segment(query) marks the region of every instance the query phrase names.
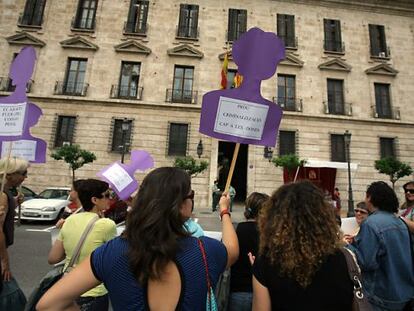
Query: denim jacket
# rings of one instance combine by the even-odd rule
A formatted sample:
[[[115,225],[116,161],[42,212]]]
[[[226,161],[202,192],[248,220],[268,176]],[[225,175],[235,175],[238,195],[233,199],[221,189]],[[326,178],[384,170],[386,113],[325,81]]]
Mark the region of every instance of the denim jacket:
[[[409,233],[407,227],[402,220],[391,213],[379,210],[377,210],[368,217],[361,225],[360,230],[353,243],[347,246],[356,254],[362,273],[363,286],[371,303],[385,309],[394,310],[401,310],[403,305],[412,298],[414,297],[414,270]]]

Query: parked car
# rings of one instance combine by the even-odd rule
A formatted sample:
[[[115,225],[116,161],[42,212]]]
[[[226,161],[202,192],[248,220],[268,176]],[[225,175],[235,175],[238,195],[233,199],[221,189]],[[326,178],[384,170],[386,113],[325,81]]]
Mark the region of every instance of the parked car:
[[[21,220],[54,220],[58,219],[62,215],[64,211],[66,206],[70,204],[69,196],[70,188],[66,187],[52,187],[46,189],[39,194],[38,197],[24,202],[21,205]]]
[[[17,196],[19,190],[24,196],[24,201],[26,201],[30,200],[34,198],[38,198],[38,196],[34,191],[29,188],[25,186],[21,186],[21,189],[16,188],[12,188],[10,189],[11,193],[15,196]]]

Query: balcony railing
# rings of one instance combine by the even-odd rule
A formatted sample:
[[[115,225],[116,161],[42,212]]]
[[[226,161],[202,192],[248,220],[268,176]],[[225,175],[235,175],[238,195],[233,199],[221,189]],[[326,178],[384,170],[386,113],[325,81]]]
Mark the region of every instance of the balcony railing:
[[[372,51],[371,49],[371,57],[374,58],[379,58],[379,59],[383,58],[387,59],[391,57],[390,47],[388,46],[387,46],[384,51]]]
[[[302,106],[302,99],[296,98],[277,97],[273,97],[273,102],[277,104],[285,111],[294,111],[301,112],[303,107]]]
[[[175,103],[180,103],[197,104],[198,92],[196,91],[191,90],[175,89],[167,89],[166,92],[166,102]]]
[[[116,84],[118,85],[112,85],[110,94],[110,98],[124,99],[137,100],[141,100],[142,98],[143,87],[124,86],[120,85]]]
[[[71,25],[71,29],[73,30],[84,31],[93,32],[95,29],[95,18],[78,18],[74,17],[72,20]]]
[[[341,41],[335,40],[324,40],[324,51],[327,52],[341,53],[345,53],[345,43]]]
[[[10,78],[6,77],[0,77],[0,91],[7,92],[14,92],[15,90],[15,86],[12,85],[12,81]],[[29,80],[26,85],[26,93],[30,93],[33,82],[34,84],[33,80]]]
[[[176,31],[176,37],[178,38],[182,38],[197,39],[199,36],[199,28],[190,26],[177,26]]]
[[[282,36],[278,35],[284,42],[286,48],[297,49],[298,47],[298,38],[293,36]]]
[[[35,14],[30,14],[22,13],[19,15],[18,22],[18,26],[26,26],[40,28],[42,24],[43,20],[43,12],[39,12]]]
[[[57,95],[81,96],[86,96],[89,85],[88,83],[68,83],[61,81],[56,81],[54,90],[54,94]]]
[[[352,103],[343,103],[339,104],[331,103],[325,101],[323,102],[324,108],[324,112],[325,114],[342,115],[352,116]]]
[[[375,106],[371,106],[373,114],[374,119],[375,118],[392,119],[399,120],[401,119],[400,108],[398,107],[382,107],[381,109],[377,109],[377,107]]]
[[[138,22],[128,21],[124,23],[124,28],[123,30],[124,34],[129,34],[142,35],[146,34],[147,30],[147,24],[141,24]]]

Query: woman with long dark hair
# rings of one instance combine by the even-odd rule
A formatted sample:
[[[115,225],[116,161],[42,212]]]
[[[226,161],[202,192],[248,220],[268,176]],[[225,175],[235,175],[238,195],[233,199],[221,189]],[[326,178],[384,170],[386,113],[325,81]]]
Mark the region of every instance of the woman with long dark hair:
[[[185,221],[191,214],[194,196],[189,175],[181,169],[170,167],[164,167],[153,170],[145,177],[141,185],[132,209],[127,219],[126,230],[123,235],[107,243],[93,252],[91,256],[49,290],[38,304],[38,310],[77,310],[73,302],[80,294],[102,282],[107,288],[114,310],[205,310],[207,300],[211,292],[207,290],[209,284],[214,288],[220,274],[238,258],[238,242],[228,211],[230,200],[228,195],[223,195],[220,201],[223,235],[223,243],[207,237],[192,238],[183,225]]]
[[[279,188],[264,205],[259,216],[259,230],[260,238],[259,255],[255,261],[253,269],[253,310],[289,310],[350,311],[353,298],[353,284],[349,276],[345,257],[340,250],[342,246],[339,234],[339,230],[332,207],[325,199],[320,189],[307,180],[296,183],[288,184]]]

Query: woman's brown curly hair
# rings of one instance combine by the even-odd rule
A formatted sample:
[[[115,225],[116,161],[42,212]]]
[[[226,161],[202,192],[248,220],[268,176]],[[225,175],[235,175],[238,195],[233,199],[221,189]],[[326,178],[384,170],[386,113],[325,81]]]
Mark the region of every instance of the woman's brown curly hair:
[[[260,212],[258,222],[260,234],[260,241],[259,254],[269,259],[272,265],[278,267],[281,275],[294,279],[305,289],[312,281],[313,277],[327,256],[333,254],[341,245],[333,209],[325,200],[322,191],[309,181],[303,181],[295,183],[288,184],[281,187],[273,193]]]

